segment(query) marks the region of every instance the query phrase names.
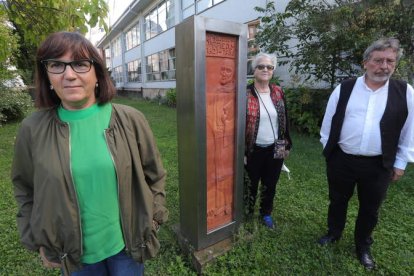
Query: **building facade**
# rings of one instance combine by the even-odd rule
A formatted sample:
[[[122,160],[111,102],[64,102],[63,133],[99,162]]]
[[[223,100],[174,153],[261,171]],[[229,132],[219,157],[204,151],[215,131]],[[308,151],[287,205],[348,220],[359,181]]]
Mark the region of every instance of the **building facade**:
[[[135,95],[139,97],[152,98],[165,95],[166,91],[171,88],[175,88],[175,67],[176,63],[175,56],[175,26],[190,16],[195,15],[247,24],[249,32],[248,50],[251,54],[257,51],[254,41],[257,27],[259,23],[258,19],[261,14],[256,11],[254,7],[264,7],[269,0],[133,0],[117,21],[110,25],[110,31],[97,43],[97,47],[101,49],[112,77],[120,94]],[[279,1],[273,0],[281,12],[289,0]],[[278,69],[282,72],[287,72],[283,70]]]

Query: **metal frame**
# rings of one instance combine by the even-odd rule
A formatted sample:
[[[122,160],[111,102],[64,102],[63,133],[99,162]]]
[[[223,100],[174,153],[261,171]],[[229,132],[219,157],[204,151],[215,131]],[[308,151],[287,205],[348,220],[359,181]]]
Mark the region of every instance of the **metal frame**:
[[[243,24],[207,18],[200,16],[191,16],[176,27],[176,71],[178,150],[180,201],[180,222],[179,229],[180,233],[192,246],[196,250],[200,250],[232,236],[237,229],[242,219],[243,211],[243,173],[244,143],[247,67],[247,26]],[[236,109],[236,132],[235,159],[234,207],[233,222],[207,233],[207,227],[206,146],[206,82],[205,75],[206,53],[206,32],[222,33],[238,37]]]

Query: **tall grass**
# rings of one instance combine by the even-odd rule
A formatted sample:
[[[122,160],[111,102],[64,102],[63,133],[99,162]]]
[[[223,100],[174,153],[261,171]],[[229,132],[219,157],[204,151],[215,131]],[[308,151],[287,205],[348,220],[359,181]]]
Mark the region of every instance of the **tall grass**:
[[[374,272],[366,272],[356,259],[353,242],[353,230],[358,204],[355,198],[350,201],[347,225],[342,239],[332,246],[322,247],[316,244],[316,239],[326,231],[326,220],[328,199],[324,160],[321,155],[321,146],[316,138],[294,134],[294,148],[286,164],[291,171],[291,180],[283,173],[278,184],[273,216],[277,224],[277,231],[268,231],[255,220],[243,224],[235,236],[232,250],[221,256],[205,268],[205,275],[352,275],[357,274],[380,275],[414,275],[414,237],[411,233],[414,229],[414,166],[410,165],[402,180],[391,184],[380,214],[380,220],[373,237],[375,242],[371,248],[379,267]],[[171,227],[179,222],[179,196],[177,152],[176,110],[151,102],[123,99],[115,101],[133,106],[145,114],[152,128],[168,174],[167,183],[167,202],[170,213],[170,219],[159,231],[162,247],[160,253],[156,258],[146,263],[146,275],[196,275],[190,264],[189,257],[181,252]],[[10,124],[0,128],[0,219],[0,275],[60,275],[59,270],[47,270],[42,268],[37,254],[28,252],[19,244],[15,221],[16,207],[9,178],[14,138],[18,125]]]

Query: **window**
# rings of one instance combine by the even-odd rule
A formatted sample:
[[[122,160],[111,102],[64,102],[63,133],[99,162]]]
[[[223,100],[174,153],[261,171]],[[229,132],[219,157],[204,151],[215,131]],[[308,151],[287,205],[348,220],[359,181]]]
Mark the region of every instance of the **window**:
[[[162,31],[168,30],[167,29],[167,24],[166,17],[167,19],[166,10],[166,4],[165,2],[160,5],[159,6],[157,11],[158,13],[158,23],[160,26]]]
[[[147,63],[147,67],[146,71],[147,75],[147,80],[149,81],[160,80],[159,63],[159,59],[158,54],[159,53],[148,56],[147,57],[146,59]]]
[[[166,80],[175,79],[175,49],[170,49],[159,53],[160,59],[160,66],[161,78],[162,80]]]
[[[114,68],[111,75],[113,80],[114,80],[116,84],[124,82],[123,81],[123,67],[121,66],[119,66]]]
[[[166,19],[167,29],[172,27],[175,26],[175,22],[174,1],[167,1],[166,4]]]
[[[182,4],[183,16],[184,19],[196,13],[200,13],[207,9],[224,1],[225,0],[182,0]]]
[[[115,57],[120,56],[122,52],[121,47],[121,36],[120,36],[114,41],[112,49],[112,53],[113,55],[111,56]]]
[[[110,47],[107,47],[107,49],[106,47],[104,51],[105,59],[106,66],[109,70],[112,67],[111,62],[111,54]]]
[[[147,81],[169,80],[175,80],[175,49],[168,49],[152,55],[146,57],[147,66],[146,69]]]
[[[174,14],[174,7],[173,0],[167,0],[162,2],[145,16],[145,39],[147,40],[170,28],[174,26],[175,15]]]
[[[141,43],[140,38],[140,33],[139,24],[137,24],[128,31],[125,36],[126,42],[126,50],[129,50],[137,46]]]
[[[253,75],[253,71],[251,67],[251,64],[253,60],[253,57],[258,53],[259,49],[259,48],[256,43],[255,38],[260,21],[256,20],[248,23],[248,54],[247,71],[247,75]]]
[[[139,59],[128,63],[127,66],[128,78],[128,82],[142,82],[141,66],[141,62]]]
[[[195,0],[182,0],[183,20],[184,19],[194,14],[195,14]]]
[[[156,9],[152,11],[145,17],[145,36],[146,40],[147,40],[155,36],[159,33],[161,32],[157,27],[157,21],[158,23],[157,17],[157,13],[156,15],[157,10]]]

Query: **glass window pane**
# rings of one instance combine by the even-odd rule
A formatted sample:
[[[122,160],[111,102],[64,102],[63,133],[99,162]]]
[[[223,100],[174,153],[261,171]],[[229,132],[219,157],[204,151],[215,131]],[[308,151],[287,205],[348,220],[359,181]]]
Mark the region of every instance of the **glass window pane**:
[[[156,54],[152,56],[152,71],[154,72],[158,72],[160,71],[159,60],[159,56]]]
[[[159,32],[160,26],[158,24],[157,9],[155,9],[151,12],[150,17],[150,37],[152,37],[156,36]]]
[[[212,0],[198,0],[197,3],[197,13],[199,13],[212,6]]]
[[[147,56],[146,59],[146,69],[145,69],[147,73],[151,72],[151,56]]]
[[[166,20],[167,28],[170,28],[174,26],[175,20],[175,11],[173,2],[171,0],[167,0],[169,1],[166,1],[166,13],[167,11]]]
[[[164,1],[158,8],[158,23],[160,27],[160,31],[164,31],[167,30],[167,24],[166,26],[167,17],[166,4]]]
[[[170,49],[168,50],[169,58],[170,58],[174,57],[175,59],[175,48]]]
[[[191,6],[191,7],[184,10],[183,11],[183,19],[184,19],[193,15],[194,15],[195,11],[195,10],[194,6]]]
[[[173,70],[175,70],[175,59],[170,59],[168,63],[168,69]]]
[[[147,40],[151,38],[151,22],[150,17],[149,15],[145,17],[145,39]]]
[[[182,8],[183,10],[187,8],[192,5],[194,5],[195,0],[182,0]]]
[[[140,33],[140,27],[141,26],[137,25],[136,30],[136,35],[137,45],[141,44]]]
[[[168,66],[168,60],[165,60],[161,62],[161,71],[167,71],[169,69]]]
[[[171,70],[170,72],[169,70],[169,79],[173,80],[177,77],[175,77],[175,73],[176,71],[175,70]]]
[[[136,29],[135,27],[134,30],[132,32],[131,37],[132,43],[132,47],[134,47],[138,45],[138,42]]]

